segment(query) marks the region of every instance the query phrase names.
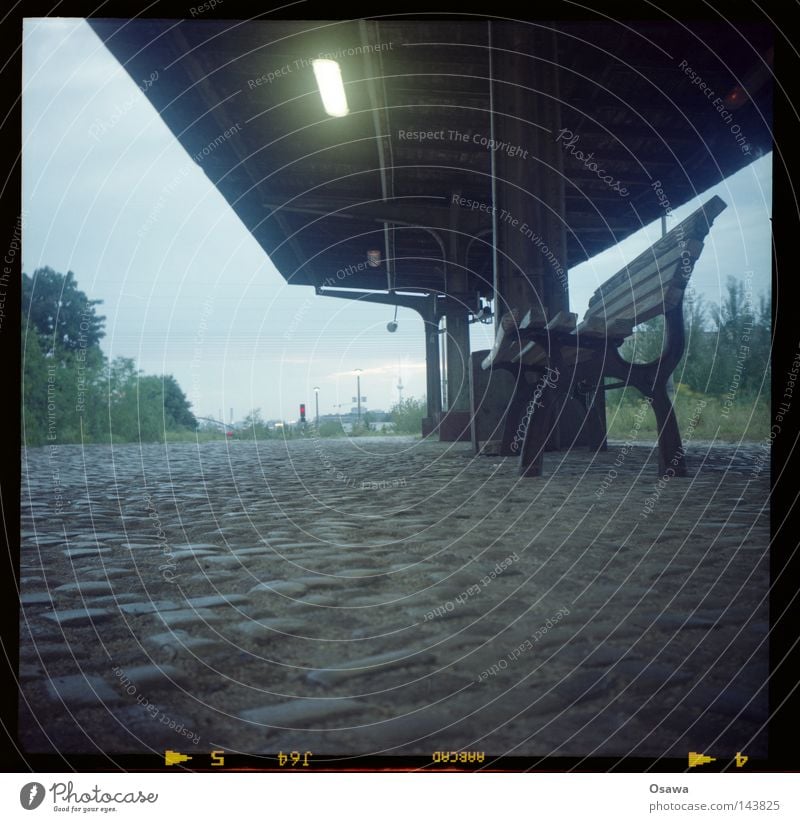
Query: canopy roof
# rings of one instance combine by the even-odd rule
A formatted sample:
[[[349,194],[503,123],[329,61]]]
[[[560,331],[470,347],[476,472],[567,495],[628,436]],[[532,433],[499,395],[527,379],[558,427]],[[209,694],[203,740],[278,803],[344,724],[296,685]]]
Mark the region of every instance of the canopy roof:
[[[327,282],[358,289],[445,292],[441,245],[426,227],[441,223],[455,195],[472,214],[471,231],[491,229],[490,27],[486,21],[406,20],[327,22],[186,20],[94,20],[90,24],[155,106],[168,127],[213,182],[289,283],[321,286]],[[587,22],[564,22],[544,27],[556,31],[559,88],[544,87],[536,55],[528,57],[526,75],[495,79],[526,86],[532,94],[559,95],[563,133],[551,135],[564,147],[568,265],[572,267],[608,248],[665,212],[694,198],[771,149],[771,29],[761,25]],[[341,66],[351,113],[334,119],[324,114],[310,61],[321,54],[336,58]],[[489,297],[492,265],[490,243],[475,243],[468,261],[474,288]],[[392,218],[393,280],[387,276],[385,220]],[[495,150],[525,157],[526,146],[503,145]],[[366,263],[368,249],[382,250],[380,266]]]

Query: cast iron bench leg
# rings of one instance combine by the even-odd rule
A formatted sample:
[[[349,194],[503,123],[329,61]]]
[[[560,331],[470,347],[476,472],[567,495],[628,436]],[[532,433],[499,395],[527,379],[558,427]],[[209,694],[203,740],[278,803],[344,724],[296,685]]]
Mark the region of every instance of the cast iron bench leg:
[[[564,376],[563,366],[560,356],[556,355],[552,358],[553,366],[532,389],[524,411],[523,422],[527,422],[520,457],[520,475],[524,477],[534,477],[541,476],[543,472],[543,456],[549,440],[555,448],[559,451],[561,443],[558,422],[566,404],[570,398],[569,391],[561,387]],[[551,374],[556,374],[553,382]]]
[[[524,373],[520,370],[517,377],[517,381],[514,392],[505,416],[500,454],[504,456],[515,456],[519,454],[522,440],[519,429],[532,390],[526,380]]]
[[[667,393],[665,385],[659,384],[653,388],[652,403],[657,423],[658,435],[659,471],[660,477],[666,475],[682,477],[686,476],[684,453],[679,428],[672,404]]]
[[[586,422],[588,447],[590,451],[607,451],[606,413],[605,392],[601,385],[584,393],[587,408]]]

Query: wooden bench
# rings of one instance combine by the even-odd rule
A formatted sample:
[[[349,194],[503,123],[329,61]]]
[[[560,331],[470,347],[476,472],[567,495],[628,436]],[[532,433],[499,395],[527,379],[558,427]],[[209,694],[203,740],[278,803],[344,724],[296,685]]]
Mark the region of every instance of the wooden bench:
[[[476,363],[484,370],[504,369],[514,376],[514,388],[502,422],[501,454],[519,454],[521,476],[540,476],[546,444],[559,448],[559,422],[570,402],[581,396],[585,410],[582,428],[590,448],[604,448],[606,432],[604,391],[632,385],[650,400],[657,421],[659,475],[685,476],[683,450],[679,429],[666,384],[685,351],[683,294],[713,220],[727,207],[716,195],[597,289],[591,299],[582,323],[577,324],[577,315],[563,312],[549,319],[540,306],[529,307],[524,316],[520,310],[511,310],[501,320],[493,349],[485,356],[473,355],[473,384],[477,384]],[[663,313],[665,320],[665,343],[660,356],[648,364],[635,364],[624,361],[618,349],[636,326]],[[480,449],[477,421],[482,399],[473,388],[473,444]],[[605,377],[618,380],[606,385]]]

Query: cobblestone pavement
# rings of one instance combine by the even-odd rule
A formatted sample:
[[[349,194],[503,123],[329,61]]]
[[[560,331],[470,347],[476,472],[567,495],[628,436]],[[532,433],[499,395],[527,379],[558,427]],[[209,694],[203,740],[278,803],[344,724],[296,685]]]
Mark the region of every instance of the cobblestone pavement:
[[[694,442],[686,449],[689,477],[658,484],[651,448],[610,443],[607,453],[547,454],[545,477],[521,480],[514,460],[473,456],[468,445],[425,442],[408,438],[319,440],[40,448],[24,451],[21,574],[21,737],[28,751],[115,752],[222,749],[254,753],[309,749],[315,754],[419,754],[458,749],[525,756],[686,756],[688,751],[764,754],[768,670],[768,466],[763,449]]]

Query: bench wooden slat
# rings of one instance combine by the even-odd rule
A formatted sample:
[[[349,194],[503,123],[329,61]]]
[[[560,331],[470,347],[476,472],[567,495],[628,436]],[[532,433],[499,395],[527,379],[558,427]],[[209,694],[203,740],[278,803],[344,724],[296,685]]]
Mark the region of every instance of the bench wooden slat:
[[[633,321],[626,318],[619,318],[611,320],[601,316],[587,318],[576,328],[575,335],[578,336],[582,335],[601,338],[604,337],[623,339],[631,334],[633,329]]]
[[[656,311],[645,316],[644,298],[656,291],[667,291],[675,287],[682,290],[688,282],[695,263],[703,249],[703,243],[697,240],[688,240],[683,248],[675,247],[668,252],[641,269],[627,281],[623,281],[614,289],[606,291],[601,297],[594,296],[584,317],[605,316],[609,318],[626,317],[632,319],[635,326],[663,312]],[[648,309],[652,307],[648,302]]]
[[[498,328],[493,346],[486,358],[482,361],[481,366],[483,370],[488,370],[493,364],[507,360],[511,360],[517,353],[518,332],[515,326],[509,322],[501,322]]]
[[[629,283],[639,271],[648,267],[656,260],[669,254],[672,249],[681,249],[681,242],[688,243],[693,240],[702,242],[709,231],[714,220],[727,206],[721,198],[715,195],[707,202],[617,273],[610,278],[597,289],[589,302],[590,308],[610,292]],[[695,259],[700,252],[694,254]]]
[[[576,328],[577,322],[577,314],[565,311],[559,311],[545,327],[548,331],[556,331],[571,332]]]
[[[519,325],[519,329],[533,329],[546,327],[547,319],[545,311],[541,306],[538,305],[528,310]]]
[[[621,296],[606,306],[608,314],[597,317],[607,323],[617,320],[625,320],[630,323],[632,328],[663,313],[678,304],[684,289],[676,283],[663,287],[655,279],[646,290],[640,289],[632,300],[631,295]]]

